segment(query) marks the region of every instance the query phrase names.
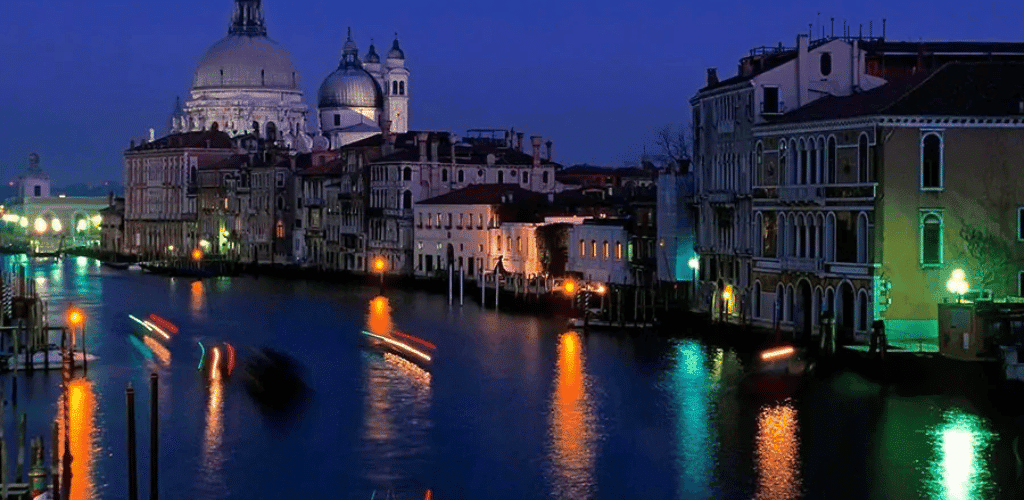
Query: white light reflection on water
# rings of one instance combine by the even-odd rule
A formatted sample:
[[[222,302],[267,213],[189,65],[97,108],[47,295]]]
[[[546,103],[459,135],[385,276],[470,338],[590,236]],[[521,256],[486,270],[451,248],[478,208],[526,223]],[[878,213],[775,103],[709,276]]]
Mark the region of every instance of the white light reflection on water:
[[[932,499],[955,499],[960,500],[989,498],[993,492],[994,486],[988,464],[991,448],[996,436],[989,428],[989,424],[981,418],[967,414],[959,409],[952,409],[943,413],[942,422],[929,430],[928,435],[934,446],[935,457],[928,465],[929,476],[926,480],[925,488]]]
[[[556,371],[556,383],[553,394],[550,421],[550,461],[552,481],[552,497],[559,499],[579,499],[590,498],[596,491],[595,467],[597,426],[595,412],[584,369],[584,354],[578,333],[571,331],[562,334],[559,341]]]
[[[698,342],[686,339],[675,346],[673,370],[668,374],[668,387],[672,395],[676,417],[677,453],[677,466],[680,479],[680,494],[682,498],[699,497],[710,497],[712,488],[712,475],[717,459],[718,445],[716,432],[711,424],[715,411],[712,402],[715,386],[721,377],[722,349],[716,349],[713,358],[712,371],[707,370],[704,350]]]

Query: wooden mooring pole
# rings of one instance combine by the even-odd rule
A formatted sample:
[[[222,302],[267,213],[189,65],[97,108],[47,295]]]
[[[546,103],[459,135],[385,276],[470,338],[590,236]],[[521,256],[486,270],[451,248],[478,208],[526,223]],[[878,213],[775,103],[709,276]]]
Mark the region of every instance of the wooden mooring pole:
[[[158,500],[158,444],[159,440],[158,423],[158,376],[155,372],[150,374],[150,500]]]
[[[128,468],[128,496],[129,500],[138,500],[135,438],[136,434],[134,410],[134,391],[129,381],[126,391],[127,440]]]

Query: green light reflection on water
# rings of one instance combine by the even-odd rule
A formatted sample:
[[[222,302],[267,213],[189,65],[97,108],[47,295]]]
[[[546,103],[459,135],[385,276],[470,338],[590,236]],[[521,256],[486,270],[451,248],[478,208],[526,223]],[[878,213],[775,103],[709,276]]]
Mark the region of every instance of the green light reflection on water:
[[[993,485],[990,471],[987,463],[993,442],[996,435],[988,429],[988,423],[977,416],[968,414],[959,409],[951,409],[942,414],[943,421],[929,430],[929,437],[935,448],[935,457],[928,465],[925,488],[931,499],[978,499],[987,498]]]

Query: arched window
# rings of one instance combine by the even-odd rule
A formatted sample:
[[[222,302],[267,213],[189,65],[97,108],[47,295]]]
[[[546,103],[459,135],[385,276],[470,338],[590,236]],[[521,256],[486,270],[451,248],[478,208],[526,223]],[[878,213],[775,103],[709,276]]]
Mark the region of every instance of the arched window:
[[[219,131],[219,125],[217,121],[213,121],[211,124],[210,129],[210,131],[215,131],[213,132]]]
[[[258,137],[259,135],[259,123],[253,120],[252,124],[253,130],[253,134]]]
[[[282,196],[278,196],[277,199],[277,208],[279,211],[284,210],[284,200]]]
[[[827,184],[831,184],[835,182],[835,176],[836,160],[837,148],[835,136],[829,136],[827,144],[827,157],[826,164],[825,181]]]
[[[446,169],[442,169],[441,174],[441,181],[444,182],[448,182],[448,170]]]
[[[392,93],[393,95],[397,95],[398,93],[398,83],[397,81],[393,81],[392,84]]]
[[[943,258],[943,236],[942,232],[943,228],[943,224],[942,213],[938,211],[921,211],[920,216],[920,262],[923,267],[941,266]]]
[[[922,138],[921,147],[921,189],[926,190],[939,190],[943,188],[943,164],[942,137],[937,133],[934,132],[925,134]]]
[[[786,139],[780,137],[778,147],[778,152],[779,158],[778,163],[779,173],[778,180],[776,184],[783,185],[788,183],[789,168],[788,161],[788,149]]]
[[[622,260],[622,243],[620,242],[616,242],[615,245],[616,260]]]
[[[278,139],[277,128],[275,123],[271,121],[267,123],[265,133],[266,131],[266,139],[271,141],[275,141]]]
[[[858,181],[864,183],[869,181],[869,151],[868,138],[866,134],[861,134],[858,143]]]
[[[512,248],[512,241],[511,236],[507,236],[506,239],[506,247],[509,252],[511,252]]]
[[[410,190],[405,190],[403,194],[402,203],[403,203],[402,207],[404,210],[408,210],[412,208],[412,194]]]
[[[758,142],[755,149],[754,156],[755,168],[755,173],[756,183],[761,184],[763,183],[764,175],[762,171],[763,159],[763,143]]]
[[[524,184],[527,183],[529,183],[529,173],[528,171],[524,171],[522,176],[521,179]]]
[[[403,171],[403,180],[406,181],[411,181],[412,179],[412,169],[409,167],[405,167]]]
[[[819,66],[820,72],[822,76],[827,76],[831,74],[832,68],[832,62],[831,53],[825,52],[821,54],[819,61]]]
[[[859,214],[857,222],[857,261],[861,263],[869,262],[870,255],[869,254],[869,237],[868,230],[869,223],[867,214],[863,212]]]
[[[518,253],[522,253],[522,241],[521,237],[517,236],[516,241],[516,250]]]
[[[399,81],[399,95],[405,95],[405,82],[403,81]]]
[[[501,253],[502,247],[502,239],[501,235],[497,235],[495,243],[496,243],[496,250]]]

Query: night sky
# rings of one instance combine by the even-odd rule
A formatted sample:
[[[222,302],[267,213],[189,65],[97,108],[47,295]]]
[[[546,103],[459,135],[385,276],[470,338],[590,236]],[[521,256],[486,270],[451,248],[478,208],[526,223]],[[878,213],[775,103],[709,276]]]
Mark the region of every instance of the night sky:
[[[337,67],[347,26],[351,26],[362,57],[372,37],[380,54],[385,54],[397,30],[410,70],[410,130],[448,130],[463,135],[468,128],[511,128],[552,140],[556,162],[618,165],[638,159],[645,143],[653,153],[654,131],[663,124],[688,122],[690,97],[703,85],[706,67],[718,66],[721,79],[735,74],[737,62],[751,47],[793,43],[816,19],[828,29],[830,15],[835,16],[838,34],[844,18],[867,29],[871,19],[878,35],[885,16],[888,40],[1020,40],[1019,2],[988,3],[980,10],[970,2],[924,2],[914,5],[877,1],[835,3],[779,1],[757,6],[748,1],[723,0],[694,7],[692,2],[583,2],[549,1],[343,2],[263,0],[269,36],[290,51],[300,72],[307,105],[315,109],[315,93],[323,78]],[[118,1],[102,0],[5,0],[0,3],[0,90],[6,101],[0,109],[0,178],[9,179],[24,169],[29,152],[38,151],[55,185],[122,179],[123,149],[155,127],[158,136],[166,134],[175,96],[186,98],[196,64],[211,45],[226,35],[233,0]]]

